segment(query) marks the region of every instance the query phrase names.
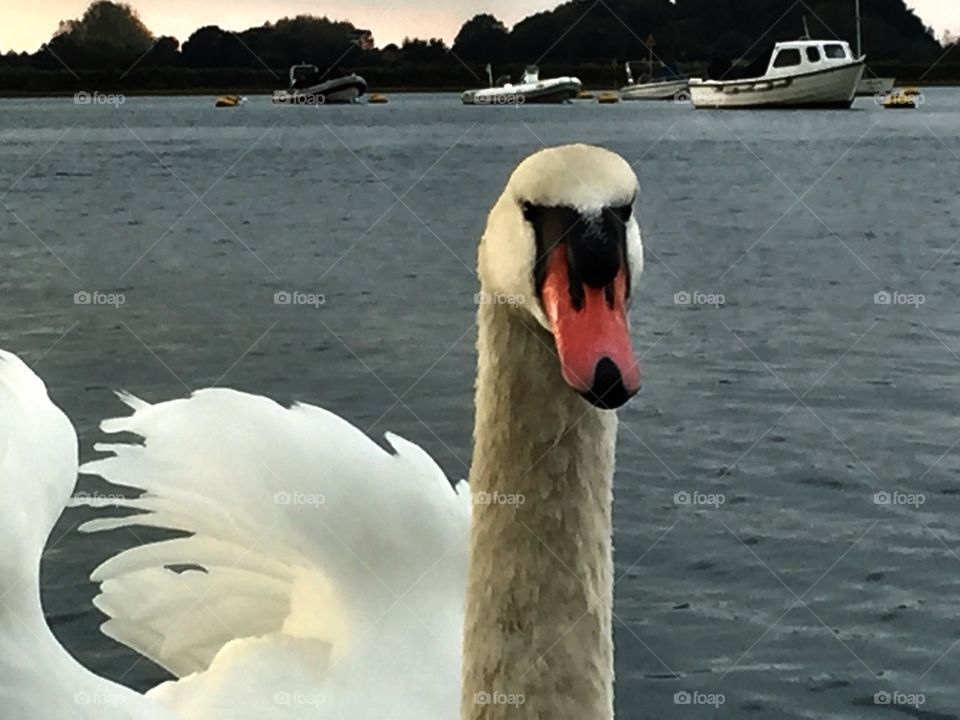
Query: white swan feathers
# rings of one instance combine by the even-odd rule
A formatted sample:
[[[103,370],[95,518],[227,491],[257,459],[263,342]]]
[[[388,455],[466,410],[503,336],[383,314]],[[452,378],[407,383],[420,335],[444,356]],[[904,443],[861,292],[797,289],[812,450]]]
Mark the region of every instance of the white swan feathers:
[[[45,622],[40,599],[40,560],[46,541],[73,491],[77,477],[77,439],[69,420],[49,399],[44,384],[18,357],[0,350],[0,538],[0,717],[28,720],[175,720],[168,711],[129,689],[102,679],[84,668],[63,650]]]

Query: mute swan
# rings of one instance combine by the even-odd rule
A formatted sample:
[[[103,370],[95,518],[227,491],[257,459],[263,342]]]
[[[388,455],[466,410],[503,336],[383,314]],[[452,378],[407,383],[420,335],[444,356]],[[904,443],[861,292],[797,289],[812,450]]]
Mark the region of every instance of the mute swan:
[[[613,717],[612,586],[612,481],[618,408],[640,389],[640,374],[630,345],[626,306],[643,262],[639,228],[631,213],[639,185],[625,160],[600,148],[577,145],[539,151],[518,166],[489,216],[479,251],[478,363],[474,452],[469,484],[452,485],[421,448],[390,434],[388,453],[343,419],[308,404],[285,408],[265,398],[223,389],[201,390],[190,397],[152,405],[124,394],[132,415],[103,422],[104,432],[133,432],[145,441],[97,446],[110,455],[80,469],[144,493],[121,504],[142,514],[90,521],[82,531],[151,527],[191,533],[186,537],[142,543],[107,560],[92,575],[102,588],[94,603],[109,617],[103,631],[169,670],[176,678],[147,694],[185,720],[297,718],[351,720],[393,718],[600,720]]]
[[[107,681],[86,670],[63,650],[46,623],[40,601],[39,563],[47,539],[73,491],[77,477],[77,437],[68,419],[49,399],[44,384],[18,357],[0,350],[0,499],[0,618],[0,717],[29,720],[175,720],[170,713],[129,689]]]

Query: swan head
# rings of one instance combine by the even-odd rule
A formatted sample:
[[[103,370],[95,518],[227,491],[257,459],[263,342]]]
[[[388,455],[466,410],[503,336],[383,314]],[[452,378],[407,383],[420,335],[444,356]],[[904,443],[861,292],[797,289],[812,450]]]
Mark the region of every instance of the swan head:
[[[611,410],[625,404],[640,388],[640,372],[630,342],[627,313],[631,290],[643,267],[641,235],[632,210],[640,186],[629,163],[611,151],[589,145],[571,145],[541,150],[520,163],[493,208],[479,250],[479,271],[484,298],[529,315],[552,335],[563,378],[571,388],[597,407]]]

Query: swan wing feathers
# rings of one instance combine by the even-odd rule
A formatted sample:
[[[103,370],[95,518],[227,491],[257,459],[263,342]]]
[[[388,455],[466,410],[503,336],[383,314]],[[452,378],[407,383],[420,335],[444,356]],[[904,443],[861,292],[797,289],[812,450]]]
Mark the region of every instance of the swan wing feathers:
[[[96,446],[109,455],[85,464],[80,470],[141,493],[139,497],[114,500],[116,506],[138,512],[120,517],[100,517],[80,527],[85,533],[127,528],[140,543],[109,558],[92,573],[101,586],[95,603],[109,618],[102,631],[168,669],[179,681],[157,687],[152,693],[184,718],[218,717],[227,708],[238,718],[286,705],[283,717],[296,717],[294,705],[315,718],[320,696],[346,718],[375,717],[374,693],[393,694],[394,703],[378,709],[395,711],[400,678],[409,686],[411,664],[420,661],[429,680],[412,712],[435,706],[450,717],[456,713],[470,498],[465,482],[454,488],[434,461],[421,448],[395,435],[386,435],[390,449],[384,449],[351,424],[331,412],[303,403],[287,408],[266,398],[226,389],[208,389],[184,398],[152,405],[131,396],[120,397],[134,412],[102,423],[105,433],[134,433],[144,441]],[[140,540],[144,528],[175,531],[179,536],[152,541]]]
[[[39,563],[51,528],[60,515],[75,484],[77,472],[77,439],[71,422],[49,398],[44,383],[14,354],[0,350],[0,551],[0,718],[42,720],[176,720],[167,709],[127,688],[98,677],[79,664],[56,640],[46,623],[40,602]]]

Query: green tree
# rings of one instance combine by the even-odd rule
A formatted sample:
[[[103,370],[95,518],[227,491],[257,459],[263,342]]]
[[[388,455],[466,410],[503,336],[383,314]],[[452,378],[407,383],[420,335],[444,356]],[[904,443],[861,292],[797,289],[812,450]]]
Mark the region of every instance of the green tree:
[[[74,20],[61,21],[58,31],[49,43],[50,50],[66,64],[82,68],[122,68],[133,63],[154,45],[154,37],[131,6],[106,0],[98,0],[89,6],[81,18]]]
[[[487,62],[500,62],[505,58],[508,52],[509,34],[505,25],[492,14],[478,14],[466,22],[461,28],[454,41],[452,50],[456,56],[466,61]]]

